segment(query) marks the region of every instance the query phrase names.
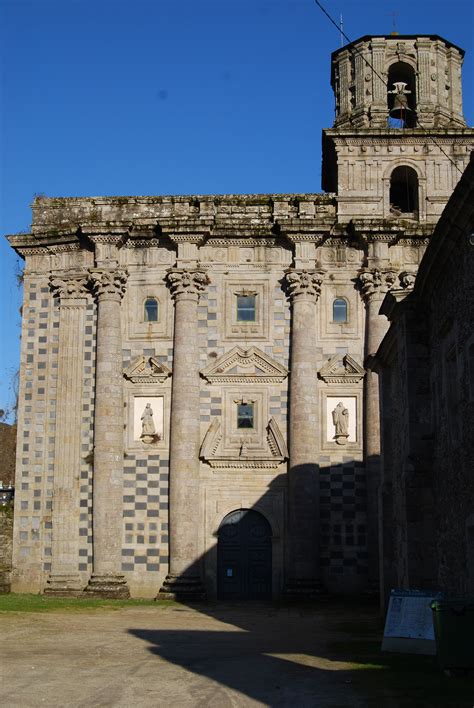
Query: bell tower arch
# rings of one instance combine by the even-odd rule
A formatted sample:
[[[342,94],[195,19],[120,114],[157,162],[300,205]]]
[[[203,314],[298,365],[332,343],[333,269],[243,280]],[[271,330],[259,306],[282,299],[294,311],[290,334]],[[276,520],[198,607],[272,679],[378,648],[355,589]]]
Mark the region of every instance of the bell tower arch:
[[[323,131],[323,190],[337,193],[338,221],[342,223],[357,219],[407,219],[435,225],[467,163],[474,144],[474,130],[467,127],[463,114],[461,73],[464,51],[438,35],[385,35],[363,37],[332,53],[331,83],[335,97],[335,120],[332,129]],[[393,170],[397,170],[393,179],[386,179]],[[394,194],[402,204],[393,202]]]

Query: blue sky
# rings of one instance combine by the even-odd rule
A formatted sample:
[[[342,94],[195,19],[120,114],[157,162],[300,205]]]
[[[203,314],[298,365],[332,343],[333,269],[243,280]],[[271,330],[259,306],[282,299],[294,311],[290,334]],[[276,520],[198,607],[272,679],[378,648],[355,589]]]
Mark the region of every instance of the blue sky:
[[[31,218],[30,205],[35,192],[53,196],[293,192],[320,192],[321,129],[332,125],[334,104],[329,82],[330,53],[341,45],[338,32],[311,0],[49,0],[1,0],[0,234],[29,230]],[[384,34],[392,31],[392,11],[397,11],[397,30],[403,34],[439,34],[467,50],[464,68],[464,109],[469,126],[474,120],[474,82],[473,9],[471,0],[322,0],[327,10],[338,19],[342,12],[345,32],[352,39],[367,34]],[[0,236],[0,276],[4,287],[0,307],[1,338],[0,373],[0,409],[12,405],[11,378],[18,365],[20,292],[16,284],[17,258],[4,239]]]

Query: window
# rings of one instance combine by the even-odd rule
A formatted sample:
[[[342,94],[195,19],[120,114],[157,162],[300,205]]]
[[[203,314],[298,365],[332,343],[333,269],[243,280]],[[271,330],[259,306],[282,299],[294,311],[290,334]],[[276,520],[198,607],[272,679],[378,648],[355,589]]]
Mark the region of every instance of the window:
[[[238,403],[237,406],[237,429],[254,429],[254,407],[253,403]]]
[[[347,322],[347,303],[345,299],[341,298],[336,298],[333,302],[333,322],[339,323],[343,323]]]
[[[144,305],[144,322],[158,322],[158,301],[154,298],[147,298]]]
[[[390,212],[395,215],[408,214],[416,214],[418,211],[418,177],[414,169],[405,165],[403,165],[395,168],[391,174],[390,183]]]
[[[256,295],[241,294],[243,295],[237,295],[237,322],[256,322]]]

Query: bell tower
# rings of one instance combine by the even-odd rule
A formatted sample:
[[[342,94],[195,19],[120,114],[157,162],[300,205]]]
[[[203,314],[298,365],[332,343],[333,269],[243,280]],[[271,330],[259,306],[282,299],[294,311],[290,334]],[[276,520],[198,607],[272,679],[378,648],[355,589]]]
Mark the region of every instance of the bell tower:
[[[337,193],[338,219],[341,224],[356,219],[407,219],[427,224],[436,223],[456,184],[468,163],[470,153],[474,146],[474,130],[467,127],[463,116],[461,70],[464,54],[463,50],[437,35],[385,35],[363,37],[332,53],[331,82],[335,97],[335,121],[332,129],[323,131],[323,190]]]

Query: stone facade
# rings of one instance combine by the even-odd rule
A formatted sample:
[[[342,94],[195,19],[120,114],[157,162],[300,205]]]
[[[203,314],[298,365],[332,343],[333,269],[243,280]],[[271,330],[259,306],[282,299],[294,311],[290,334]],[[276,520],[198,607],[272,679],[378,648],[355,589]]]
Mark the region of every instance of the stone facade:
[[[436,211],[447,199],[456,179],[437,190],[429,168],[420,175],[417,209],[385,213],[379,186],[381,171],[403,162],[402,147],[428,140],[420,128],[387,131],[348,119],[352,133],[369,144],[370,150],[357,149],[363,163],[374,152],[387,150],[387,158],[374,174],[374,186],[343,200],[348,190],[333,158],[349,142],[339,119],[325,137],[324,180],[333,183],[329,194],[250,195],[101,198],[38,198],[34,201],[32,234],[11,236],[10,243],[25,260],[13,589],[71,594],[83,591],[110,596],[216,596],[219,588],[219,528],[230,513],[247,508],[260,513],[271,528],[271,595],[314,595],[322,588],[342,592],[376,589],[378,579],[379,416],[377,375],[363,362],[376,351],[388,326],[378,311],[386,291],[411,283],[433,230]],[[448,136],[459,164],[467,164],[466,146],[474,144],[474,131],[466,130],[456,102]],[[437,39],[455,59],[461,61],[462,52]],[[372,38],[385,45],[389,57],[392,39]],[[421,208],[431,194],[436,210]],[[418,45],[410,40],[410,49],[421,62]],[[437,164],[452,165],[441,152]],[[334,89],[341,102],[340,83]]]
[[[11,507],[0,506],[0,593],[5,593],[10,592],[12,563],[13,516]]]
[[[392,322],[375,358],[375,364],[381,376],[382,451],[383,467],[380,512],[380,527],[383,531],[382,554],[382,583],[386,596],[391,587],[433,587],[457,596],[474,592],[474,484],[472,475],[474,450],[472,432],[474,427],[474,301],[472,284],[474,275],[474,162],[470,163],[444,211],[421,263],[414,288],[403,292],[395,290],[387,294],[381,310]]]

